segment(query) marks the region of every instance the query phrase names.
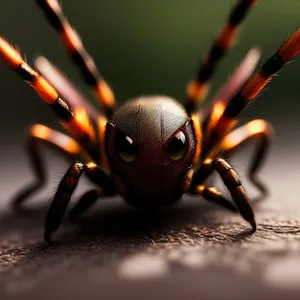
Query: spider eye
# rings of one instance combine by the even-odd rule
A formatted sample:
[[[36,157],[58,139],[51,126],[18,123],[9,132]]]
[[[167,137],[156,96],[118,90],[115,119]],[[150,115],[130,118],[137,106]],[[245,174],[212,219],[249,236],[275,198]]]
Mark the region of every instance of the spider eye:
[[[167,153],[170,159],[176,161],[181,159],[184,155],[186,151],[187,147],[187,140],[185,135],[182,131],[178,131],[172,138],[167,147]]]
[[[118,133],[116,136],[115,143],[115,147],[116,151],[120,158],[127,162],[131,162],[136,158],[137,154],[137,147],[133,140],[128,136],[123,133]]]

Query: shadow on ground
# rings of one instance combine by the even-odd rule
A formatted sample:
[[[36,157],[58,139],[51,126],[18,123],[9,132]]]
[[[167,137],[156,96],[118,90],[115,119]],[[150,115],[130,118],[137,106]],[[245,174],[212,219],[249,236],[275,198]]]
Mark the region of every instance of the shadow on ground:
[[[55,234],[55,238],[60,244],[69,242],[76,243],[77,239],[95,238],[108,240],[111,239],[122,241],[136,240],[142,245],[151,241],[151,236],[155,235],[156,239],[162,238],[167,234],[196,226],[215,228],[223,222],[222,215],[236,215],[233,213],[227,212],[217,206],[205,203],[202,199],[184,199],[179,203],[170,207],[162,208],[158,210],[144,211],[130,207],[119,198],[112,198],[97,204],[74,222],[68,221],[67,215],[58,232]],[[24,207],[18,210],[14,210],[9,207],[1,212],[0,217],[0,227],[3,235],[7,236],[11,235],[30,236],[42,232],[44,220],[49,206],[48,201],[36,201],[40,204],[28,204]]]

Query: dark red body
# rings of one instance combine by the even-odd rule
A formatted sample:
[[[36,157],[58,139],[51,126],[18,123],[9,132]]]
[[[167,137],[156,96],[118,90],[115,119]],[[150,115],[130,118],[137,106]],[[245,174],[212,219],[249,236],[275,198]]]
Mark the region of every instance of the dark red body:
[[[184,192],[182,185],[182,181],[187,169],[192,167],[192,163],[195,152],[195,140],[192,123],[184,109],[177,101],[165,96],[148,96],[134,99],[127,102],[117,110],[112,119],[107,125],[106,148],[109,161],[116,184],[119,188],[120,192],[129,203],[141,207],[157,206],[170,204],[181,198]],[[138,146],[138,153],[136,158],[131,162],[126,162],[119,157],[114,146],[114,140],[117,131],[122,131],[132,139]],[[186,136],[188,145],[184,155],[179,161],[173,161],[167,156],[166,148],[170,140],[180,129]]]

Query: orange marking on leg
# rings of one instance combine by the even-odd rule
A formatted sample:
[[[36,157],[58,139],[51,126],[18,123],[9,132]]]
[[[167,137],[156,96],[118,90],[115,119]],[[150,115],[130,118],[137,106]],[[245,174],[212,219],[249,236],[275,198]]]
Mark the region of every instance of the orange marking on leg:
[[[49,139],[49,138],[51,134],[51,130],[47,127],[43,125],[39,124],[37,124],[32,126],[30,131],[30,135],[36,137],[40,139],[45,140]]]
[[[76,156],[80,155],[82,151],[80,146],[78,143],[68,136],[62,133],[53,130],[43,125],[39,124],[36,124],[31,127],[30,134],[31,136],[50,143],[54,145],[58,146],[63,149],[70,154]]]
[[[223,115],[220,119],[217,125],[216,129],[216,133],[219,139],[223,137],[236,125],[237,121],[238,120],[234,119],[228,118]]]
[[[112,107],[114,107],[115,103],[115,98],[113,92],[104,80],[101,80],[95,88],[95,91],[98,97],[103,100],[105,106]]]
[[[260,119],[256,119],[237,129],[230,133],[223,139],[221,147],[223,151],[231,150],[238,146],[245,140],[249,137],[252,136],[256,135],[260,133],[264,133],[269,136],[271,137],[273,135],[273,131],[271,126],[265,121]]]
[[[196,164],[199,160],[199,159],[201,152],[201,145],[202,135],[201,126],[199,118],[195,115],[193,115],[192,118],[191,117],[194,132],[196,144],[195,152],[193,160],[193,164]]]
[[[198,185],[196,188],[196,193],[201,194],[203,194],[201,193],[205,190],[205,186],[203,185]]]
[[[254,120],[248,123],[246,126],[248,130],[251,135],[259,133],[259,132],[263,132],[267,130],[267,125],[265,121],[264,120],[256,119],[258,120]]]
[[[51,136],[53,141],[67,152],[75,156],[78,156],[81,152],[81,148],[79,144],[76,141],[69,137],[63,134],[58,132],[52,131],[52,136]]]
[[[241,92],[242,97],[243,97],[247,100],[251,100],[257,96],[268,83],[269,82],[270,82],[272,78],[263,76],[263,74],[259,73],[258,73],[245,85]]]
[[[209,125],[207,127],[207,131],[209,132],[214,128],[221,117],[225,109],[225,104],[220,100],[214,104],[212,108],[211,116],[209,121]]]
[[[209,89],[209,84],[196,81],[197,80],[194,80],[190,82],[187,88],[187,95],[190,100],[194,103],[198,103],[203,99],[205,98],[208,93]]]
[[[67,152],[68,152],[75,156],[75,155],[79,155],[81,151],[79,150],[81,149],[78,143],[75,141],[71,139],[70,138],[69,143],[64,146]]]
[[[221,147],[221,149],[225,151],[227,150],[232,149],[241,143],[245,137],[247,135],[248,131],[246,127],[240,127],[233,132],[227,135],[222,142]]]
[[[285,62],[290,60],[292,59],[300,53],[300,29],[299,29],[295,31],[290,37],[280,48],[278,52],[279,55]]]
[[[19,67],[22,64],[23,60],[18,50],[17,50],[4,39],[1,36],[0,39],[0,54],[5,62],[6,62],[11,69],[15,69]]]
[[[217,43],[221,48],[226,49],[227,49],[233,46],[234,42],[235,42],[238,31],[238,27],[233,27],[229,24],[227,24],[223,29],[220,34],[218,40],[217,38]]]
[[[63,41],[68,51],[72,53],[73,52],[76,50],[82,49],[83,47],[82,41],[77,33],[71,26],[69,23],[64,24],[64,25],[60,34]]]
[[[61,7],[60,6],[57,0],[46,0],[47,5],[58,15],[62,13]]]
[[[79,108],[81,109],[76,109],[74,113],[74,120],[75,120],[77,125],[80,127],[81,131],[86,133],[90,138],[90,139],[94,141],[95,139],[95,133],[93,128],[89,117],[85,109]]]
[[[108,170],[110,169],[109,163],[108,160],[106,153],[106,149],[105,145],[106,139],[106,128],[107,120],[104,116],[100,116],[98,120],[98,129],[100,144],[100,160],[102,165]]]
[[[80,139],[83,138],[84,140],[83,142],[94,143],[96,140],[96,136],[92,125],[88,115],[85,109],[81,108],[79,108],[74,111],[74,117],[71,121],[62,123],[65,128],[70,132],[70,134]],[[85,139],[87,138],[87,142]]]
[[[34,79],[34,80],[31,85],[36,91],[41,98],[48,104],[52,104],[56,101],[58,97],[58,93],[56,91],[52,86],[46,79],[39,75]]]

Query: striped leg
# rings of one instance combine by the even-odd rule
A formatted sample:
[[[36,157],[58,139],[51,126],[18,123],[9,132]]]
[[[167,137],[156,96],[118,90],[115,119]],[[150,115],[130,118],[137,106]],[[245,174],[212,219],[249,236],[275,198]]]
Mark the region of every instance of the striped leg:
[[[73,163],[62,179],[58,187],[57,191],[49,209],[46,217],[45,224],[44,238],[46,242],[51,243],[51,234],[59,228],[61,222],[66,210],[69,203],[72,195],[77,185],[81,175],[84,169],[84,165],[81,163]]]
[[[213,128],[219,118],[223,113],[228,103],[240,90],[250,77],[256,66],[259,60],[260,56],[260,51],[256,48],[252,48],[247,54],[243,60],[238,66],[230,77],[224,85],[216,94],[213,98],[212,103],[209,108],[205,112],[205,117],[202,122],[204,140],[212,127]]]
[[[273,133],[273,129],[270,124],[263,120],[253,120],[247,124],[235,130],[226,136],[223,140],[220,147],[222,152],[225,151],[230,156],[245,143],[253,139],[257,139],[258,145],[250,166],[248,176],[251,181],[259,190],[263,194],[255,200],[261,200],[267,193],[267,189],[263,183],[257,178],[257,173],[264,159],[272,139]]]
[[[256,223],[254,213],[248,199],[247,195],[237,174],[231,166],[224,159],[218,158],[209,163],[211,168],[217,171],[225,185],[229,191],[234,202],[238,210],[244,219],[249,222],[254,232],[256,229]],[[202,194],[209,200],[217,203],[229,208],[228,200],[223,200],[226,199],[220,196],[222,195],[217,196],[218,192],[212,190],[208,191],[200,185],[202,183],[193,180],[190,193],[195,194]]]
[[[219,35],[216,39],[211,48],[207,57],[204,62],[200,65],[199,70],[197,74],[195,79],[190,82],[187,89],[186,109],[191,113],[196,110],[197,104],[201,102],[206,96],[208,92],[209,86],[209,82],[211,79],[217,66],[217,64],[225,55],[229,48],[231,48],[235,41],[237,36],[239,27],[242,22],[250,9],[254,4],[257,0],[239,0],[235,7],[233,8],[225,25],[222,29]]]
[[[199,162],[201,154],[201,149],[202,131],[201,124],[203,116],[202,116],[200,112],[199,114],[195,114],[191,116],[191,119],[194,133],[194,137],[196,142],[195,149],[195,153],[193,161],[193,165],[195,165]]]
[[[23,60],[19,52],[8,43],[7,41],[0,37],[0,55],[10,68],[20,75],[23,79],[31,85],[42,99],[46,103],[51,106],[54,112],[60,119],[63,126],[85,147],[90,150],[97,149],[97,142],[95,133],[85,109],[81,108],[78,108],[73,111],[71,106],[63,99],[59,95],[52,85],[43,77]]]
[[[108,116],[109,116],[113,113],[115,106],[115,101],[114,94],[101,75],[96,66],[94,61],[85,49],[79,36],[75,30],[73,29],[64,15],[62,10],[57,0],[36,0],[40,7],[42,8],[51,24],[58,32],[67,51],[72,57],[81,70],[88,84],[92,86],[99,101]]]
[[[45,226],[44,238],[46,242],[51,243],[51,237],[52,233],[58,229],[66,210],[69,203],[72,195],[79,181],[80,177],[85,170],[89,178],[93,180],[99,185],[107,191],[107,194],[115,194],[115,188],[110,176],[104,172],[93,163],[92,162],[87,164],[77,163],[72,164],[62,179],[59,185],[46,217]],[[84,204],[80,201],[75,212],[73,211],[75,215],[83,211],[83,205]],[[89,203],[93,205],[94,201]],[[96,200],[94,196],[93,200]],[[88,206],[85,206],[86,209]],[[87,205],[88,203],[84,203]]]
[[[43,125],[37,124],[31,127],[27,141],[27,149],[29,156],[30,163],[34,172],[36,179],[32,184],[23,189],[14,197],[13,201],[13,205],[18,206],[22,204],[29,197],[35,192],[43,186],[46,180],[46,175],[45,168],[42,162],[42,158],[39,151],[38,146],[39,142],[45,143],[59,150],[65,154],[70,158],[75,157],[82,157],[86,156],[81,149],[79,144],[75,141],[69,137],[59,132],[53,130]]]
[[[237,115],[248,105],[254,100],[276,73],[280,71],[286,63],[287,63],[300,53],[300,29],[297,29],[290,37],[279,49],[272,57],[268,59],[259,72],[242,87],[238,94],[231,99],[221,114],[215,116],[215,121],[213,126],[203,142],[206,149],[210,149],[217,146],[225,135],[228,134],[235,124]]]
[[[55,88],[60,95],[73,109],[81,107],[85,109],[92,120],[96,120],[100,114],[95,108],[77,89],[65,76],[61,71],[52,64],[44,57],[40,56],[35,59],[34,65],[46,80],[48,80],[51,85]]]
[[[209,153],[206,159],[202,163],[199,169],[195,173],[191,185],[194,189],[198,185],[202,184],[213,172],[214,170],[212,163],[215,158],[222,153],[226,153],[230,156],[243,145],[248,141],[256,138],[258,143],[257,149],[254,155],[249,171],[249,177],[252,183],[259,189],[262,194],[260,197],[254,200],[255,202],[263,198],[267,193],[267,189],[256,176],[267,152],[273,136],[273,129],[271,125],[265,121],[257,119],[252,121],[228,134],[222,140],[220,146]]]

